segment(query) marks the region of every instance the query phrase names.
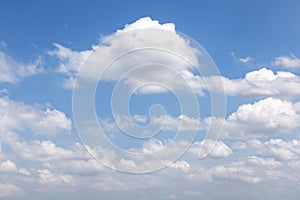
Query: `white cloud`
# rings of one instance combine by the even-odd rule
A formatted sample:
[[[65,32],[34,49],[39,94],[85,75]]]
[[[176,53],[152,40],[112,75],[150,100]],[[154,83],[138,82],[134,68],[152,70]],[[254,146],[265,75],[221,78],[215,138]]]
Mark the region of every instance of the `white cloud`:
[[[273,65],[278,66],[285,68],[292,69],[296,69],[300,68],[300,58],[299,58],[293,54],[289,55],[291,56],[282,56],[276,57],[272,63]]]
[[[179,126],[183,132],[190,132],[196,130],[204,131],[209,129],[212,126],[222,126],[224,123],[223,133],[222,137],[226,138],[245,140],[253,138],[265,137],[282,133],[290,133],[298,127],[300,126],[300,106],[299,102],[293,103],[288,101],[270,97],[265,99],[260,100],[251,104],[240,105],[237,110],[229,115],[226,119],[214,117],[209,117],[202,120],[195,118],[182,115],[175,117],[168,115],[162,115],[153,117],[149,123],[158,130],[171,131],[178,131]],[[134,126],[127,117],[115,115],[118,124],[122,130],[126,130],[129,134],[134,132]],[[104,131],[120,133],[120,131],[115,123],[106,121],[102,123]],[[142,132],[139,134],[144,135],[149,134],[150,129],[146,129],[145,133]],[[239,149],[246,148],[244,142],[244,146],[237,147],[237,143],[234,148]],[[219,134],[214,132],[212,128],[210,133],[218,135]],[[135,114],[135,118],[140,117]],[[143,121],[147,120],[143,117]]]
[[[145,153],[150,153],[157,152],[163,149],[164,147],[165,149],[165,145],[164,142],[157,139],[152,139],[147,142],[143,143],[142,152]]]
[[[51,160],[53,162],[45,163],[44,165],[51,169],[55,171],[58,171],[70,174],[78,175],[83,176],[94,176],[104,171],[103,169],[104,167],[100,162],[94,159],[90,159],[87,155],[87,158],[83,158],[75,160],[76,159],[69,159],[66,163],[65,159],[63,159],[59,161],[55,161]]]
[[[34,134],[50,135],[54,135],[58,133],[69,133],[71,130],[71,120],[67,118],[63,112],[57,110],[53,110],[47,109],[44,111],[40,110],[37,106],[26,105],[22,103],[14,101],[5,96],[0,98],[0,119],[2,123],[0,125],[0,131],[4,133],[9,131],[16,130],[22,131],[30,129]]]
[[[249,56],[245,57],[240,57],[240,58],[236,56],[237,55],[233,52],[230,52],[230,53],[233,58],[235,62],[240,63],[246,64],[251,62],[253,59],[253,58]]]
[[[268,168],[277,168],[282,166],[282,164],[278,161],[277,161],[273,158],[263,158],[255,156],[250,156],[252,157],[248,157],[246,161],[247,165],[250,166],[261,167],[265,169]]]
[[[239,108],[226,119],[224,130],[224,138],[245,139],[254,138],[268,136],[281,133],[289,133],[296,128],[300,126],[300,118],[299,111],[296,110],[295,104],[287,101],[274,98],[267,98],[254,103],[255,104],[246,104],[239,106]]]
[[[51,141],[38,141],[36,140],[29,143],[25,142],[26,141],[21,142],[17,141],[12,141],[10,145],[14,153],[22,159],[30,161],[47,162],[53,161],[58,161],[67,159],[67,160],[75,158],[83,158],[87,157],[87,153],[83,150],[79,148],[74,147],[73,149],[66,149],[62,147],[58,147],[56,144]]]
[[[201,122],[198,118],[194,117],[190,117],[186,115],[180,115],[176,117],[169,115],[165,115],[153,116],[151,119],[141,115],[137,115],[131,116],[131,119],[126,116],[121,116],[116,114],[114,115],[116,123],[109,121],[111,120],[105,119],[101,120],[101,125],[105,131],[110,132],[120,132],[120,129],[129,133],[133,133],[137,131],[138,124],[132,123],[132,120],[142,123],[145,123],[148,119],[151,126],[151,128],[139,129],[139,134],[143,136],[144,135],[154,134],[156,130],[171,131],[179,131],[179,127],[182,132],[196,131],[199,126],[200,126]]]
[[[249,63],[252,59],[249,55],[248,57],[240,58],[239,59],[240,62],[245,63]]]
[[[240,150],[247,149],[247,143],[239,141],[236,142],[232,145],[232,149],[235,150]]]
[[[231,79],[224,77],[210,77],[206,78],[210,85],[214,90],[218,92],[222,92],[224,87],[226,95],[233,96],[260,97],[271,96],[286,98],[292,98],[299,97],[300,93],[300,77],[294,74],[289,72],[279,71],[274,75],[273,71],[265,68],[261,68],[261,69],[247,73],[244,78],[235,79]],[[223,81],[223,86],[218,85],[214,84],[214,78],[219,78]]]
[[[60,183],[69,184],[73,184],[74,182],[74,181],[73,177],[69,175],[65,175],[53,173],[46,169],[42,169],[44,170],[38,170],[40,183],[45,184],[54,184],[56,185]]]
[[[28,170],[24,168],[20,168],[19,171],[20,174],[27,175],[27,176],[31,175],[31,172]]]
[[[181,160],[177,161],[176,161],[170,165],[168,166],[171,168],[178,169],[182,169],[180,170],[186,171],[190,169],[191,167],[190,165],[187,161]]]
[[[24,191],[19,187],[12,184],[6,184],[0,183],[0,198],[1,198],[18,197],[23,196],[25,195]]]
[[[64,73],[68,76],[68,80],[66,80],[63,86],[65,88],[69,88],[69,89],[73,88],[77,73],[85,60],[92,51],[93,50],[80,51],[82,52],[76,51],[72,51],[72,50],[61,45],[56,43],[54,43],[55,48],[57,49],[48,52],[49,55],[54,56],[58,58],[60,62],[60,66],[59,67],[58,72],[63,73]]]
[[[204,91],[207,90],[207,83],[212,92],[219,92],[223,93],[225,88],[226,95],[237,96],[257,97],[268,96],[273,96],[287,98],[292,98],[300,95],[300,77],[292,73],[280,71],[276,73],[265,68],[255,71],[247,73],[244,78],[236,79],[230,79],[222,76],[202,77],[191,72],[190,65],[177,56],[160,50],[146,50],[127,53],[129,50],[147,47],[168,49],[184,57],[188,60],[195,66],[199,65],[197,58],[199,52],[190,46],[187,41],[175,32],[174,24],[159,24],[158,21],[147,18],[142,18],[109,36],[104,37],[101,43],[92,47],[90,50],[79,51],[75,51],[58,44],[54,44],[57,48],[48,54],[58,57],[60,61],[59,71],[66,74],[69,78],[64,86],[72,87],[80,67],[85,62],[85,67],[81,69],[80,77],[94,80],[98,80],[100,74],[103,72],[101,79],[107,81],[120,81],[126,85],[129,85],[131,90],[150,82],[158,83],[167,86],[173,90],[178,90],[182,88],[184,84],[188,84],[197,95],[204,95]],[[149,85],[139,88],[138,92],[143,93],[161,93],[169,90],[156,84],[149,84]],[[172,69],[179,73],[182,79],[175,78],[168,68],[156,65],[137,69],[130,71],[134,66],[138,66],[146,63],[159,63],[163,65],[172,66]],[[243,58],[236,58],[238,62],[249,63],[252,59],[250,56]],[[123,74],[127,74],[125,78],[120,80]],[[125,53],[126,56],[117,57]],[[147,31],[142,28],[150,28]],[[222,79],[223,85],[219,84]]]
[[[296,160],[300,158],[300,141],[297,140],[285,141],[281,139],[271,139],[271,140],[264,142],[262,142],[258,140],[253,140],[249,141],[250,146],[256,150],[259,154],[266,156],[270,156],[280,160]]]
[[[137,165],[133,160],[129,160],[121,158],[119,162],[119,166],[123,168],[122,169],[130,171],[134,170],[132,171],[138,170],[138,166]]]
[[[148,17],[140,19],[133,23],[127,25],[122,29],[108,36],[103,37],[101,43],[92,47],[91,49],[79,52],[69,49],[58,44],[54,44],[57,48],[48,54],[58,57],[61,63],[58,71],[69,75],[69,82],[73,81],[84,60],[87,67],[82,68],[80,73],[82,77],[94,80],[98,80],[100,74],[106,70],[103,76],[103,80],[110,80],[117,81],[127,72],[136,66],[147,63],[160,63],[160,65],[156,65],[149,70],[145,68],[139,72],[131,72],[123,83],[129,84],[132,90],[143,83],[152,82],[156,82],[169,85],[174,88],[178,88],[181,84],[178,79],[174,79],[174,75],[170,74],[170,69],[161,66],[163,65],[170,66],[178,72],[185,71],[189,71],[190,65],[198,66],[198,61],[197,59],[198,51],[190,46],[189,42],[181,36],[175,32],[175,25],[171,23],[159,24],[159,22]],[[139,90],[141,92],[161,92],[162,88],[151,84]],[[116,60],[114,59],[123,54],[127,55],[124,57],[120,57]],[[134,49],[140,49],[140,51],[131,52]],[[105,69],[110,63],[109,68]],[[167,49],[168,51],[162,50]],[[189,64],[186,60],[190,62]]]
[[[7,160],[1,163],[0,164],[0,172],[15,172],[17,171],[17,167],[16,167],[15,163],[11,162],[13,161]]]
[[[175,31],[175,25],[172,23],[170,23],[160,24],[159,21],[155,20],[153,20],[149,17],[143,17],[145,18],[141,18],[135,22],[131,24],[126,24],[123,30],[118,30],[117,32],[133,31],[134,30],[140,29],[153,28],[157,28],[171,31]]]
[[[256,184],[267,180],[268,179],[274,179],[274,173],[278,173],[278,169],[280,170],[282,166],[281,162],[277,161],[273,158],[268,158],[253,156],[248,157],[248,158],[230,162],[230,163],[218,165],[209,170],[210,175],[216,178],[225,178],[226,180],[231,179],[240,180],[244,182],[249,183]]]
[[[237,165],[237,166],[233,164],[234,165],[225,166],[221,165],[214,167],[211,169],[209,171],[211,175],[212,176],[216,178],[227,179],[235,179],[240,180],[244,182],[249,183],[256,184],[262,182],[261,177],[257,176],[254,170],[248,167]]]
[[[189,151],[195,155],[196,155],[201,158],[203,158],[207,156],[214,158],[224,158],[229,156],[233,153],[231,149],[225,144],[221,141],[214,141],[210,139],[205,139],[204,141],[198,142],[193,143]]]
[[[34,75],[43,71],[43,68],[39,65],[41,65],[41,61],[39,59],[32,63],[28,64],[24,64],[16,61],[4,52],[0,51],[0,72],[1,70],[0,78],[0,82],[5,82],[14,83],[18,81],[23,78],[33,75]]]

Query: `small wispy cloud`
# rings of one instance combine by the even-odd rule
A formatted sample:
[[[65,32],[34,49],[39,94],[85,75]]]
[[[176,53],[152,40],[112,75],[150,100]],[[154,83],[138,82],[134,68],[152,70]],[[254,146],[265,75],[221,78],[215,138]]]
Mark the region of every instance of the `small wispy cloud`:
[[[2,51],[0,51],[0,72],[1,70],[0,78],[0,82],[3,82],[14,83],[18,81],[23,78],[33,75],[43,72],[42,62],[40,58],[31,63],[27,64],[22,63],[15,60],[9,55]]]
[[[245,57],[237,57],[235,53],[234,52],[230,52],[230,53],[234,60],[234,62],[239,63],[247,64],[253,61],[253,58],[249,56]]]
[[[274,66],[277,66],[290,69],[296,69],[300,68],[300,58],[294,55],[295,54],[290,54],[290,56],[282,56],[276,57],[272,63],[270,63]]]

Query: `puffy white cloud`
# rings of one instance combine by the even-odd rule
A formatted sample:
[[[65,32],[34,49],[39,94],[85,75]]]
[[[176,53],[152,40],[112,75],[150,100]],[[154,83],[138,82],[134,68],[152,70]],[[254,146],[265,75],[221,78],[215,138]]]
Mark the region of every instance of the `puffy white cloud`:
[[[264,142],[262,142],[258,140],[252,140],[248,142],[252,148],[253,147],[259,154],[266,156],[270,156],[280,160],[295,160],[300,158],[300,141],[297,140],[285,141],[281,139],[271,139],[271,140]]]
[[[75,51],[55,43],[56,49],[48,53],[60,59],[59,71],[66,74],[69,78],[64,86],[73,87],[76,75],[79,73],[80,66],[84,63],[85,67],[81,68],[80,77],[97,80],[102,71],[102,80],[107,81],[120,81],[121,75],[126,75],[122,83],[129,85],[132,91],[143,85],[138,91],[141,93],[156,93],[167,92],[167,89],[156,84],[149,84],[146,86],[144,84],[153,82],[168,86],[173,90],[182,88],[184,83],[188,85],[193,89],[195,94],[204,95],[204,91],[210,88],[212,92],[224,92],[228,95],[235,96],[260,97],[265,96],[274,96],[286,98],[293,98],[300,95],[300,77],[292,73],[280,71],[276,73],[265,68],[247,73],[244,78],[236,79],[231,79],[221,76],[209,76],[203,77],[193,74],[190,68],[192,64],[194,66],[199,66],[197,58],[199,52],[190,46],[188,41],[187,41],[175,32],[174,24],[169,23],[165,24],[159,24],[159,22],[148,17],[140,19],[133,23],[128,25],[109,36],[102,38],[102,43],[94,46],[89,50],[80,51]],[[167,65],[180,74],[182,81],[172,75],[169,68],[163,67],[161,65]],[[248,63],[252,61],[251,57],[236,58],[239,62]],[[145,49],[143,51],[127,52],[133,49],[139,49],[146,47],[158,48],[155,50]],[[141,68],[141,65],[147,63],[160,63],[160,66],[152,64],[154,66]],[[173,51],[172,55],[164,51],[156,50],[163,48]],[[180,55],[192,63],[190,64],[175,54]],[[140,70],[134,69],[132,72],[133,66],[139,66]],[[127,56],[117,57],[124,54]],[[224,85],[220,84],[221,79]]]
[[[101,119],[100,122],[101,128],[108,133],[113,133],[120,132],[120,129],[128,133],[132,133],[136,132],[136,128],[140,125],[132,122],[134,121],[142,124],[146,124],[147,120],[149,120],[149,124],[153,128],[145,128],[145,130],[142,130],[138,133],[142,136],[152,134],[159,130],[168,131],[179,131],[179,127],[182,132],[196,131],[199,126],[200,126],[201,122],[198,118],[192,117],[185,115],[180,115],[176,117],[170,115],[166,115],[152,116],[151,121],[145,116],[141,115],[137,115],[131,116],[132,120],[126,116],[122,116],[115,114],[115,119],[116,123],[115,123],[108,119]]]
[[[20,168],[19,170],[19,174],[20,173],[24,175],[28,175],[27,176],[31,175],[31,172],[28,170],[24,168]]]
[[[15,163],[9,160],[7,160],[1,163],[0,164],[0,172],[15,172],[17,171],[17,167],[16,167]]]
[[[6,198],[17,197],[24,196],[25,194],[25,193],[21,188],[17,186],[12,184],[8,184],[0,183],[0,198]]]
[[[145,153],[150,153],[157,152],[163,149],[164,147],[165,149],[165,145],[163,141],[156,139],[152,139],[147,142],[143,143],[142,152]]]
[[[24,141],[14,141],[10,144],[12,149],[14,153],[22,159],[30,161],[46,162],[53,161],[51,162],[68,159],[67,160],[75,158],[83,158],[87,157],[87,153],[82,149],[75,146],[73,149],[67,149],[62,147],[58,147],[56,144],[51,141],[47,140],[48,141],[38,141],[36,140],[29,143]]]
[[[282,163],[270,157],[263,157],[251,156],[246,158],[241,158],[240,160],[232,161],[232,162],[215,166],[212,169],[208,170],[212,177],[219,178],[225,178],[226,180],[231,179],[240,180],[244,182],[254,184],[274,179],[274,177],[278,177],[280,176],[286,178],[289,180],[292,178],[287,174],[282,171]],[[281,171],[281,175],[279,174]]]
[[[222,137],[227,139],[244,140],[269,136],[284,133],[290,133],[298,127],[300,126],[300,122],[299,103],[293,103],[288,101],[270,97],[265,99],[260,100],[251,104],[246,104],[239,106],[237,110],[230,115],[226,119],[214,117],[209,117],[202,120],[182,115],[175,117],[168,115],[162,115],[153,117],[150,124],[162,130],[171,131],[177,131],[180,126],[181,121],[181,130],[187,132],[196,130],[203,131],[209,129],[212,125],[217,126],[224,126],[222,133]],[[117,116],[117,119],[122,130],[127,130],[129,134],[134,129],[130,120],[124,117]],[[104,125],[104,130],[109,132],[109,127],[116,132],[120,132],[115,124],[111,122],[106,122]],[[246,148],[245,143],[241,144],[235,144],[234,149]],[[210,133],[218,135],[218,133],[214,133],[213,128]]]
[[[170,165],[168,166],[171,168],[178,169],[182,169],[180,170],[186,171],[190,169],[191,167],[190,165],[187,161],[181,160],[177,161],[176,161]]]
[[[130,31],[138,29],[155,28],[157,28],[171,31],[175,31],[175,24],[171,23],[160,24],[159,21],[155,20],[153,20],[149,17],[143,17],[145,18],[141,18],[135,22],[131,24],[126,24],[123,30],[119,30],[116,32],[121,32]]]
[[[18,81],[23,78],[39,73],[43,71],[43,67],[40,67],[41,63],[40,59],[35,61],[35,62],[28,64],[24,64],[16,61],[4,52],[0,51],[0,72],[1,70],[0,78],[0,82],[5,82],[14,83]]]
[[[122,169],[126,170],[130,170],[130,171],[134,170],[138,170],[138,167],[136,163],[134,162],[136,161],[130,160],[129,160],[121,158],[119,162],[119,166],[123,168]]]
[[[66,133],[70,132],[71,128],[71,120],[67,118],[63,112],[53,109],[55,110],[46,109],[45,111],[41,110],[36,106],[26,105],[22,103],[14,101],[5,96],[0,98],[0,119],[2,123],[0,125],[0,132],[4,132],[3,133],[11,131],[20,130],[18,131],[30,130],[36,134],[50,135],[54,135],[62,132]]]
[[[300,68],[300,58],[299,58],[293,54],[289,55],[291,56],[282,56],[276,57],[272,63],[274,65],[279,66],[285,68],[293,69],[297,69]]]
[[[281,162],[277,161],[273,158],[263,158],[255,156],[250,156],[252,157],[248,157],[246,161],[247,165],[250,166],[261,167],[265,169],[268,168],[277,168],[282,166]]]
[[[84,63],[85,67],[81,69],[80,75],[84,78],[98,80],[98,76],[103,72],[102,80],[110,80],[117,81],[123,75],[134,67],[142,65],[146,63],[154,65],[150,71],[143,67],[143,70],[133,71],[128,74],[124,83],[128,84],[133,89],[147,82],[157,82],[171,86],[179,89],[182,83],[170,73],[170,69],[162,66],[170,66],[179,73],[189,71],[192,65],[197,67],[199,64],[197,58],[199,51],[192,47],[189,42],[175,31],[175,25],[171,23],[161,24],[159,22],[148,17],[145,17],[125,26],[123,30],[119,30],[112,34],[102,38],[100,44],[94,46],[89,50],[85,50],[80,52],[69,49],[58,44],[54,44],[57,48],[48,54],[55,56],[61,61],[59,71],[69,76],[69,82],[72,82],[79,71],[80,66]],[[140,88],[139,92],[149,93],[167,91],[156,85],[150,84],[145,87]],[[131,51],[134,49],[140,49],[137,51]],[[126,56],[118,57],[125,54]],[[158,65],[153,63],[159,63]]]
[[[235,150],[242,150],[247,148],[247,143],[239,141],[235,142],[232,146],[232,149]]]
[[[46,169],[42,169],[44,170],[38,170],[38,174],[40,182],[40,183],[45,184],[60,184],[58,183],[70,184],[74,183],[74,180],[72,176],[68,175],[59,174],[53,173]]]
[[[196,155],[201,158],[203,158],[207,156],[214,158],[224,158],[229,156],[233,153],[231,149],[225,144],[221,141],[214,141],[210,139],[205,139],[204,141],[198,142],[193,143],[189,151],[195,155]]]
[[[87,155],[87,158],[76,159],[68,159],[67,163],[65,159],[58,161],[54,161],[47,163],[43,165],[46,166],[50,169],[56,171],[64,172],[65,173],[83,176],[94,176],[104,171],[104,166],[98,161],[96,159],[90,158]]]
[[[241,139],[245,139],[268,136],[281,133],[288,133],[290,132],[300,125],[300,116],[296,104],[287,101],[274,98],[267,98],[254,103],[255,104],[246,104],[242,105],[233,113],[226,119],[224,130],[224,138]]]
[[[241,166],[237,165],[236,167],[233,163],[233,165],[225,166],[221,165],[214,167],[211,169],[209,171],[211,175],[212,176],[216,178],[227,179],[235,179],[243,181],[243,182],[255,184],[262,182],[261,177],[257,176],[254,170],[248,167]]]
[[[230,79],[222,76],[220,77],[210,77],[206,78],[212,88],[216,91],[223,92],[221,91],[225,90],[226,95],[235,96],[257,97],[272,96],[286,98],[292,98],[299,97],[300,93],[300,77],[290,72],[278,71],[276,74],[271,70],[265,68],[261,68],[261,69],[247,73],[244,78],[234,79]],[[215,85],[213,80],[217,78],[221,79],[223,83],[222,87],[219,85]]]
[[[73,88],[77,73],[85,60],[92,51],[93,50],[89,50],[78,52],[80,51],[74,51],[59,44],[55,43],[54,42],[54,47],[55,45],[56,49],[48,52],[49,55],[54,56],[58,58],[60,62],[60,66],[59,67],[58,72],[66,74],[68,76],[68,80],[64,83],[63,87],[66,88]]]

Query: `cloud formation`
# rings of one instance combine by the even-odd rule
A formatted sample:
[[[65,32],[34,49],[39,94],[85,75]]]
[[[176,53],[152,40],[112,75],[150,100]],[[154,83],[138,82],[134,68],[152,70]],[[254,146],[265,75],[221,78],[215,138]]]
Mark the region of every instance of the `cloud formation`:
[[[247,73],[244,78],[235,79],[231,79],[224,77],[210,77],[205,80],[209,81],[217,78],[221,78],[223,85],[221,89],[219,85],[214,85],[212,80],[210,85],[217,91],[221,92],[224,88],[226,95],[233,96],[257,97],[269,97],[269,96],[285,98],[295,98],[299,97],[300,93],[300,77],[290,72],[279,71],[275,74],[271,69],[261,68],[261,69]]]
[[[63,112],[56,110],[57,109],[52,110],[48,108],[45,110],[40,110],[38,106],[32,106],[26,105],[20,102],[13,101],[9,97],[5,96],[0,98],[0,118],[2,122],[0,125],[0,131],[5,132],[9,130],[17,130],[22,131],[29,130],[36,135],[55,135],[59,133],[63,133],[64,134],[70,132],[72,123],[66,116]]]
[[[244,139],[254,138],[265,137],[282,133],[290,133],[296,128],[300,126],[300,114],[296,104],[291,103],[291,102],[270,97],[256,102],[252,104],[246,104],[242,105],[226,119],[224,130],[224,138],[241,139],[246,140]]]
[[[276,57],[272,63],[273,65],[281,67],[288,69],[299,69],[300,67],[300,58],[299,58],[293,54],[289,55],[291,56],[282,56]]]
[[[26,77],[40,73],[44,70],[41,66],[41,61],[38,59],[32,63],[26,64],[25,64],[18,62],[4,52],[0,50],[0,72],[1,70],[0,79],[0,83],[3,82],[14,83]]]

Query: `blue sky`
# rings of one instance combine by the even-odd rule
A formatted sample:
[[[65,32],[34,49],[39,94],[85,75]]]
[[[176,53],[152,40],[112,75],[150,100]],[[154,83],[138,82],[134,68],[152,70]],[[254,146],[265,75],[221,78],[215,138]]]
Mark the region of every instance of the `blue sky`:
[[[300,9],[300,1],[115,1],[0,1],[0,195],[0,199],[80,199],[84,198],[117,199],[121,198],[134,199],[297,199],[300,186],[300,97]]]

